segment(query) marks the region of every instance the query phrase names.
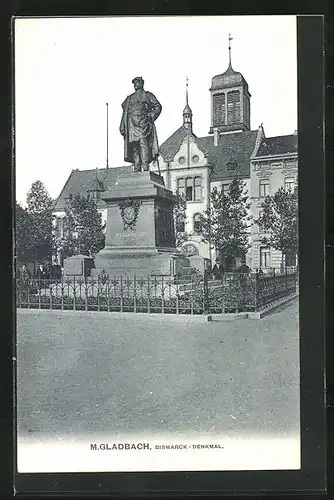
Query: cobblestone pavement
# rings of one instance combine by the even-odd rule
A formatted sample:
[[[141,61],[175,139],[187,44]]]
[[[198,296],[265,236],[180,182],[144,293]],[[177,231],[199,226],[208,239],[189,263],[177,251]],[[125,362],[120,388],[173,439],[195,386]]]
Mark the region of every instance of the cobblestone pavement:
[[[102,433],[107,431],[120,432],[180,433],[188,431],[232,435],[245,433],[289,435],[299,430],[299,358],[297,301],[260,320],[241,319],[232,321],[202,322],[140,316],[123,317],[119,314],[43,311],[19,311],[17,318],[17,394],[18,402],[17,411],[19,436],[50,437]]]

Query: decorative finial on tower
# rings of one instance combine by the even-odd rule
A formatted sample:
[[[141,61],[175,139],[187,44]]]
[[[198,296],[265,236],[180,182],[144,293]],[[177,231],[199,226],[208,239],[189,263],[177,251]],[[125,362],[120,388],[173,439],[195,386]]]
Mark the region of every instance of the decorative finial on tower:
[[[188,105],[188,76],[186,76],[186,105]]]
[[[183,111],[183,126],[190,131],[192,131],[192,111],[189,105],[188,98],[188,82],[189,80],[187,75],[186,80],[186,105]]]
[[[231,42],[233,39],[231,36],[230,32],[229,34],[228,40],[229,44],[228,48],[229,52],[229,67],[232,67],[231,62]]]

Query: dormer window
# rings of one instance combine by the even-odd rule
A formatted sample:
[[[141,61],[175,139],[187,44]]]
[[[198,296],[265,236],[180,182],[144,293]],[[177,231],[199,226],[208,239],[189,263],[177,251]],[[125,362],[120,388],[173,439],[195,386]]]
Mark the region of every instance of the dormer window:
[[[237,164],[238,165],[236,160],[230,160],[227,164],[227,169],[230,170],[235,170],[237,168]]]

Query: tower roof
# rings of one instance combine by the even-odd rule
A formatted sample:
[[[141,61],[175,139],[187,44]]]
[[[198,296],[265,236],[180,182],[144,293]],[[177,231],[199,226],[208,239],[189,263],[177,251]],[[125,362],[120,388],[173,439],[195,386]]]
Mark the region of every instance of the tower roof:
[[[188,100],[188,77],[186,77],[186,105],[183,111],[183,115],[188,114],[192,114],[192,111],[189,105]]]
[[[210,90],[214,90],[238,86],[244,86],[248,89],[248,85],[245,79],[241,73],[233,70],[231,63],[230,63],[227,70],[223,74],[215,75],[212,79],[212,84]]]
[[[244,86],[248,92],[248,85],[242,74],[240,72],[234,71],[231,61],[232,60],[231,55],[231,42],[233,39],[230,33],[228,39],[229,43],[228,47],[229,53],[229,64],[227,69],[223,74],[215,75],[212,79],[212,83],[210,91],[220,89],[239,86]]]
[[[183,114],[192,114],[192,111],[188,103],[189,102],[187,102],[185,107],[183,111]]]

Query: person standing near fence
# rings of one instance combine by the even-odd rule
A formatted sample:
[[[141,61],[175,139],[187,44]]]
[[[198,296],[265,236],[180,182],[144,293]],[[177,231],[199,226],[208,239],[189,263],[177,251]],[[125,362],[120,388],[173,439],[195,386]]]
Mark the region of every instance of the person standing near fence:
[[[31,274],[29,270],[24,263],[19,270],[19,278],[24,279],[29,279],[31,278]]]
[[[218,259],[216,259],[215,264],[212,269],[212,273],[214,280],[218,280],[222,279],[223,275],[224,269],[220,260]]]
[[[58,262],[59,261],[55,260],[52,266],[51,271],[51,278],[53,279],[60,280],[62,276],[62,272],[61,267]]]
[[[40,280],[45,280],[47,277],[47,273],[44,266],[41,264],[40,264],[37,270],[36,275],[37,279]]]

